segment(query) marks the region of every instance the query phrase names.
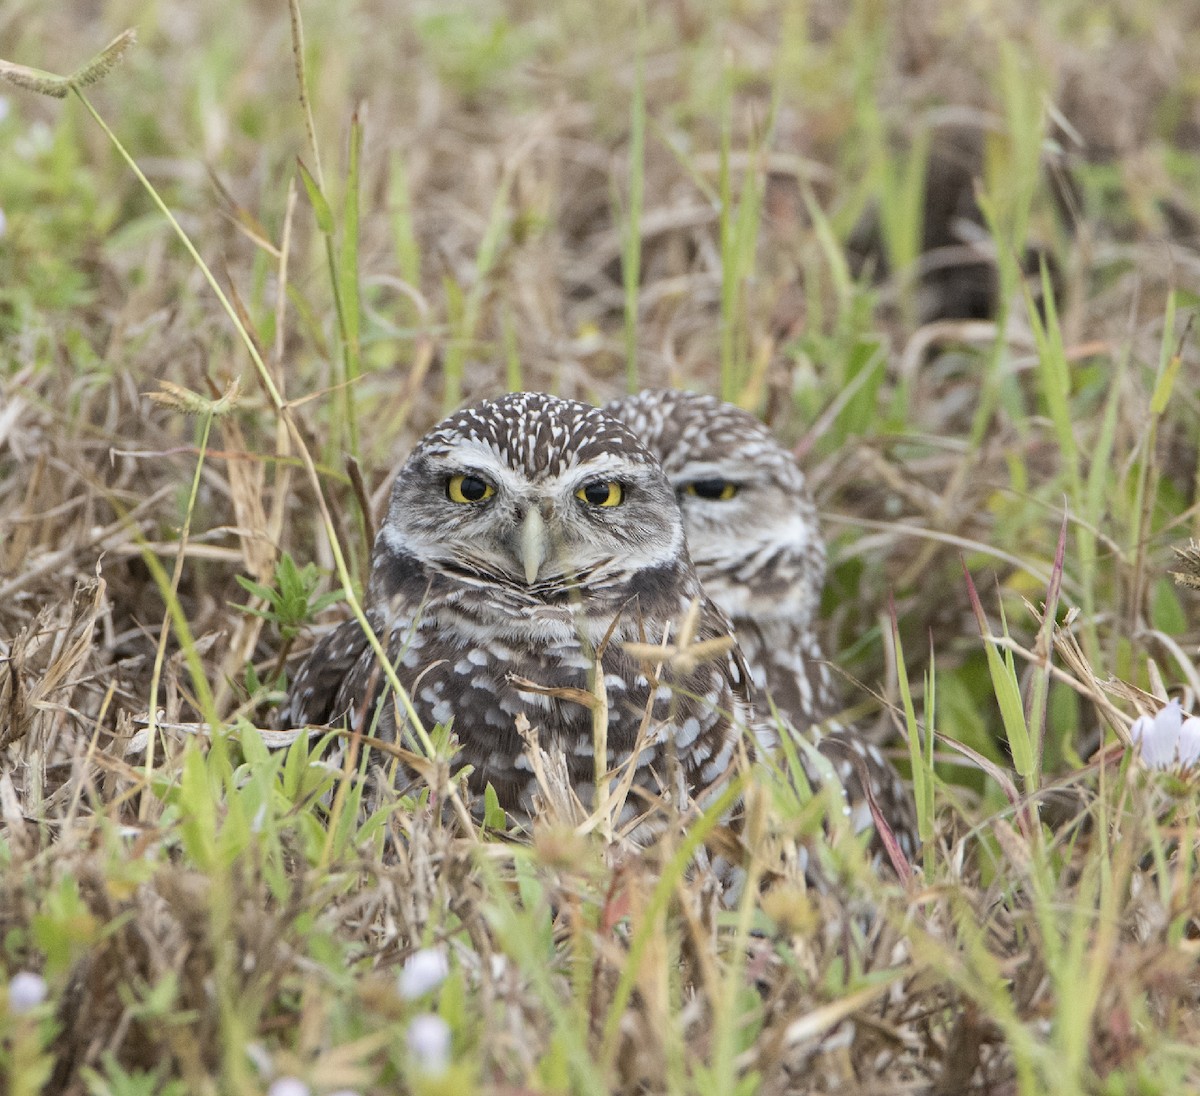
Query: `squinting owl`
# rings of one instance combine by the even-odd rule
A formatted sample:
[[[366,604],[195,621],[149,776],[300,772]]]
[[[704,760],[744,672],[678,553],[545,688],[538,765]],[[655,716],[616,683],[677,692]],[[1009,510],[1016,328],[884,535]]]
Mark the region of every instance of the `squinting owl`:
[[[649,390],[609,403],[604,409],[624,422],[661,461],[678,499],[691,555],[704,592],[729,616],[754,684],[760,743],[770,733],[768,698],[793,730],[811,737],[837,769],[859,828],[870,826],[872,817],[864,790],[868,787],[889,826],[909,853],[917,846],[911,799],[894,769],[872,744],[853,729],[830,720],[841,707],[815,625],[825,574],[825,551],[814,506],[796,459],[751,414],[711,396],[672,390]]]
[[[689,557],[676,495],[658,461],[627,427],[594,407],[544,394],[516,393],[454,413],[423,438],[399,472],[373,551],[367,614],[424,726],[453,721],[473,793],[493,785],[501,806],[520,819],[532,812],[536,783],[517,720],[525,716],[548,751],[562,750],[572,784],[586,805],[595,784],[593,697],[599,689],[607,703],[607,765],[617,771],[633,758],[636,778],[620,821],[631,824],[666,800],[679,808],[720,787],[736,765],[750,713],[745,665],[731,640],[726,616],[705,597]],[[285,726],[348,722],[387,740],[412,740],[405,713],[384,688],[384,678],[357,622],[348,620],[318,643],[296,675],[280,718]],[[677,643],[683,621],[705,659],[647,659],[644,645]]]

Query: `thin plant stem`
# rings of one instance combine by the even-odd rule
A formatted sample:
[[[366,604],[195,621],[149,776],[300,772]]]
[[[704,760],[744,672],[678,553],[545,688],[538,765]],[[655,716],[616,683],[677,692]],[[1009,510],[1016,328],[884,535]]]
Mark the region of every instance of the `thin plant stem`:
[[[427,756],[433,757],[436,749],[407,692],[401,683],[353,588],[353,582],[321,486],[315,463],[288,405],[283,399],[251,336],[207,265],[178,221],[120,141],[80,89],[74,88],[75,93],[147,191],[155,205],[167,220],[215,294],[246,348],[275,411],[285,422],[309,479],[334,559],[336,572],[345,592],[346,602],[363,631],[388,681],[405,711],[414,733]]]

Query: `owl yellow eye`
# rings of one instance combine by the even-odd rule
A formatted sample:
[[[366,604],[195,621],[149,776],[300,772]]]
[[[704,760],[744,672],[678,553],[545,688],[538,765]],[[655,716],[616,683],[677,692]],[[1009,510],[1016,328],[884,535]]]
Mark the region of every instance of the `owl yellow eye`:
[[[724,501],[732,498],[738,493],[739,485],[727,480],[719,478],[710,478],[691,482],[686,485],[684,489],[686,493],[703,499]]]
[[[449,500],[456,503],[477,503],[495,494],[495,488],[481,477],[469,474],[459,474],[454,476],[448,481],[446,492]]]
[[[594,481],[583,486],[575,493],[576,497],[592,506],[603,507],[614,507],[620,505],[624,497],[623,485],[615,481]]]

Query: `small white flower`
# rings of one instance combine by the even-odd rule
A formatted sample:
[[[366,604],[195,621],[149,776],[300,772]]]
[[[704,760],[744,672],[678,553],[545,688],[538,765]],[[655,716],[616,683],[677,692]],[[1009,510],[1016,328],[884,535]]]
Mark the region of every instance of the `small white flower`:
[[[282,1077],[273,1081],[267,1089],[267,1096],[311,1096],[311,1089],[302,1081],[293,1077]]]
[[[0,124],[9,116],[10,110],[10,103],[9,99],[3,96],[0,96]]]
[[[7,223],[5,214],[3,208],[0,208],[0,238],[3,238],[6,232]]]
[[[21,1015],[30,1012],[44,1001],[47,995],[47,984],[40,975],[30,972],[19,972],[10,980],[8,988],[8,1006],[11,1013]]]
[[[1190,769],[1200,761],[1200,718],[1193,716],[1184,721],[1181,728],[1178,743],[1178,749],[1180,765],[1186,769]]]
[[[1191,716],[1184,720],[1180,702],[1174,698],[1154,716],[1140,716],[1130,728],[1131,741],[1140,747],[1142,760],[1148,768],[1164,770],[1176,767],[1185,770],[1192,769],[1200,759],[1200,717]]]
[[[398,991],[403,998],[410,1000],[420,997],[436,988],[445,980],[449,973],[449,962],[446,952],[439,948],[426,948],[415,953],[406,960],[398,978]]]
[[[449,1064],[451,1043],[451,1032],[448,1024],[439,1016],[432,1014],[421,1014],[414,1017],[408,1027],[406,1036],[408,1047],[416,1065],[426,1074],[437,1075],[445,1072]]]

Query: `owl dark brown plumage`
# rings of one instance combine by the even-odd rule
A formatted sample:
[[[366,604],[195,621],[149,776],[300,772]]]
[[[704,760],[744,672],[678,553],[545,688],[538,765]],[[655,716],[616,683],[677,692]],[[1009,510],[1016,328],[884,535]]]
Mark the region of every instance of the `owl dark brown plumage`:
[[[696,641],[719,640],[731,631],[725,615],[704,596],[686,548],[679,508],[661,465],[624,425],[588,405],[536,393],[517,393],[452,414],[420,442],[398,475],[373,551],[367,615],[425,727],[452,722],[473,793],[492,785],[502,806],[519,819],[533,811],[536,782],[516,720],[525,715],[547,752],[562,750],[572,785],[585,804],[591,801],[595,777],[593,711],[583,700],[596,689],[597,653],[608,707],[607,743],[610,772],[635,757],[634,791],[620,820],[627,824],[664,799],[680,807],[722,784],[735,765],[750,712],[744,663],[731,642],[698,664],[652,665],[626,644],[674,643],[690,611]],[[413,746],[408,719],[383,689],[383,676],[356,621],[336,627],[315,647],[296,675],[281,714],[283,726],[348,722]]]

